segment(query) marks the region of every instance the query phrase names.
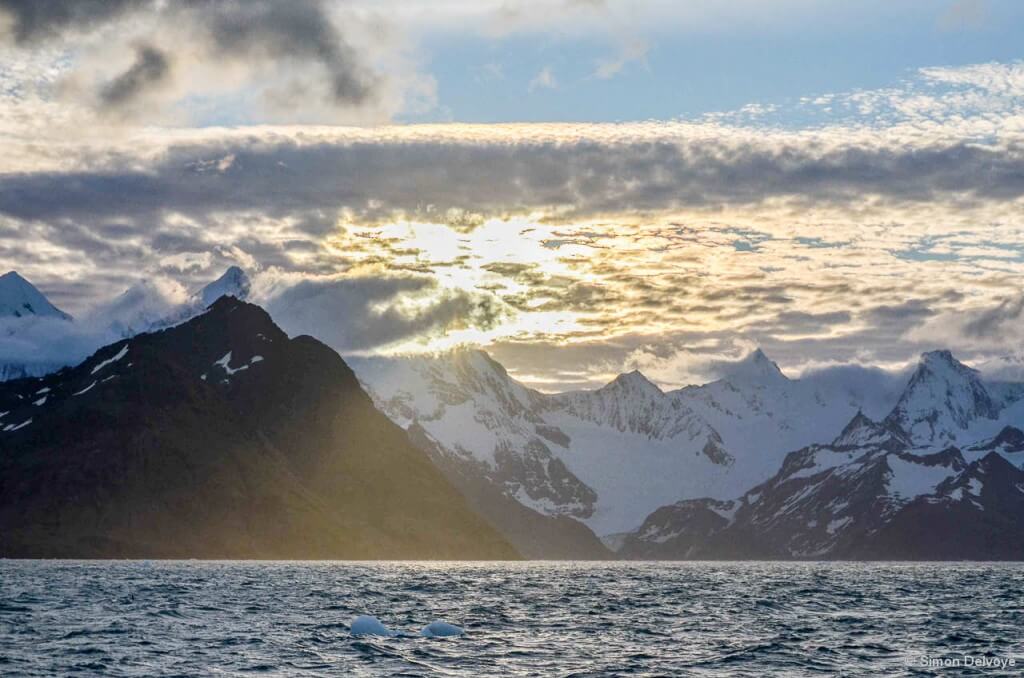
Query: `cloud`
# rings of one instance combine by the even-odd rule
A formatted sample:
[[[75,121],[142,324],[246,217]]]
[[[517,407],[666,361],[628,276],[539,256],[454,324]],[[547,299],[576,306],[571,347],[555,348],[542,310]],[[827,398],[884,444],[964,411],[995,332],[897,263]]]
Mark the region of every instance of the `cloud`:
[[[252,273],[253,289],[249,300],[266,308],[273,318],[289,335],[310,334],[344,354],[384,349],[397,344],[421,341],[454,330],[468,328],[489,329],[512,312],[491,294],[438,287],[436,279],[429,276],[358,275],[354,276],[317,276],[285,274],[275,269]],[[190,290],[171,276],[155,275],[138,279],[125,291],[90,308],[73,322],[44,318],[0,319],[0,364],[11,362],[50,365],[76,364],[104,345],[170,321],[179,322],[202,310],[194,295],[201,287]],[[202,264],[202,258],[178,258],[167,263],[170,270],[189,263]]]
[[[921,350],[947,346],[969,361],[1019,343],[1013,303],[1001,305],[1024,271],[1020,217],[1024,197],[1024,134],[1019,109],[1020,65],[980,64],[965,69],[926,69],[912,88],[859,98],[887,116],[793,130],[755,122],[652,122],[620,124],[436,125],[377,128],[264,127],[143,130],[110,141],[51,136],[43,124],[4,137],[20,141],[16,160],[0,178],[0,260],[58,293],[54,301],[79,318],[87,305],[127,286],[140,270],[173,277],[188,289],[229,259],[289,281],[260,300],[275,302],[292,329],[322,335],[344,351],[373,351],[468,342],[491,344],[500,359],[547,382],[583,386],[622,369],[628,355],[650,353],[648,366],[664,384],[705,380],[714,369],[707,356],[734,359],[760,345],[792,375],[837,363],[903,365]],[[176,85],[181,54],[173,52],[172,74],[135,97],[140,104]],[[126,54],[117,71],[129,70],[133,55]]]
[[[949,347],[962,350],[996,352],[1018,352],[1024,332],[1024,293],[999,299],[991,305],[975,305],[939,313],[910,329],[906,334],[906,339],[930,344],[936,347]]]
[[[248,59],[260,57],[274,59],[285,58],[311,61],[320,64],[328,74],[329,94],[338,103],[344,105],[358,105],[375,95],[376,77],[361,61],[361,57],[334,26],[324,3],[318,0],[301,0],[283,3],[272,0],[229,0],[225,2],[196,3],[192,7],[200,13],[198,22],[208,33],[213,50],[225,56]]]
[[[63,36],[66,32],[80,32],[119,18],[130,12],[153,6],[152,0],[0,0],[0,15],[6,15],[11,23],[11,36],[18,45],[26,45]]]
[[[97,81],[95,98],[103,110],[126,108],[142,95],[165,84],[172,63],[184,71],[177,89],[161,91],[168,106],[197,93],[209,97],[244,97],[244,89],[255,87],[269,106],[297,106],[297,99],[309,108],[317,101],[343,110],[380,106],[385,78],[371,67],[366,54],[355,47],[341,31],[335,5],[327,0],[297,0],[289,3],[270,0],[189,0],[177,3],[154,0],[46,0],[31,2],[0,0],[0,20],[6,15],[11,26],[9,38],[16,46],[36,50],[43,43],[60,42],[74,46],[76,54],[67,77],[75,86],[63,88],[67,95],[89,87],[77,81],[85,77]],[[111,75],[109,64],[118,62],[117,52],[135,42],[135,60],[125,72]]]
[[[120,108],[131,103],[149,88],[166,80],[170,71],[170,63],[166,54],[157,48],[150,46],[142,46],[137,49],[135,61],[130,68],[103,87],[99,95],[104,108]]]
[[[52,368],[79,363],[100,347],[148,328],[153,322],[175,315],[189,299],[188,293],[180,283],[169,277],[154,277],[139,280],[121,294],[94,306],[73,321],[57,321],[47,318],[16,318],[0,319],[0,363],[33,364],[48,365]]]
[[[646,63],[646,58],[650,47],[648,43],[642,40],[634,40],[625,44],[614,58],[599,60],[593,76],[600,79],[610,79],[621,73],[628,64],[637,61]]]
[[[436,280],[427,276],[385,277],[359,276],[333,276],[319,279],[287,279],[274,283],[256,282],[265,289],[257,295],[276,322],[291,335],[310,334],[342,353],[379,349],[405,341],[420,339],[465,327],[489,328],[508,312],[493,296],[461,290],[438,290]]]
[[[612,126],[578,127],[519,126],[494,132],[470,127],[464,139],[418,134],[414,128],[373,138],[348,138],[344,133],[300,140],[274,133],[172,146],[152,160],[126,157],[83,171],[7,174],[0,182],[0,213],[21,219],[55,222],[65,219],[126,219],[151,223],[159,214],[178,213],[204,218],[216,213],[254,211],[272,214],[345,210],[353,219],[373,220],[401,217],[437,220],[450,211],[493,216],[539,212],[567,219],[615,214],[748,205],[786,198],[807,205],[876,205],[1003,202],[1024,198],[1024,144],[1013,141],[982,143],[957,139],[936,139],[920,146],[905,139],[842,140],[829,133],[803,135],[739,133],[725,128],[684,126],[666,127],[664,135],[628,140],[628,128]],[[215,173],[204,169],[229,157],[234,161]]]
[[[558,89],[558,81],[549,65],[542,68],[528,84],[528,91],[533,92],[539,89]]]

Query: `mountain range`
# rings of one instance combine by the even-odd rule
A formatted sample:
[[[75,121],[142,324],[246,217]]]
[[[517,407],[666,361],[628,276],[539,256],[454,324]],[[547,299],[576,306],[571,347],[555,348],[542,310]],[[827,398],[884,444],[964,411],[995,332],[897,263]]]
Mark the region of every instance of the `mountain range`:
[[[904,383],[866,371],[845,381],[827,378],[790,379],[759,349],[732,367],[723,378],[705,385],[664,392],[638,372],[625,373],[598,390],[549,395],[524,387],[482,351],[464,350],[428,357],[353,359],[353,367],[379,407],[413,436],[441,467],[453,468],[504,501],[513,500],[539,515],[563,519],[557,529],[535,521],[530,537],[540,541],[558,541],[568,519],[582,524],[620,556],[638,558],[735,557],[884,557],[889,551],[871,541],[823,543],[801,533],[810,543],[766,551],[749,545],[745,549],[695,548],[694,541],[716,535],[716,543],[745,543],[739,534],[765,535],[764,530],[740,523],[748,513],[743,499],[758,498],[768,511],[796,506],[792,497],[778,498],[779,488],[810,496],[809,481],[787,483],[796,459],[811,455],[856,462],[858,450],[878,481],[866,491],[873,500],[889,496],[890,486],[909,483],[884,505],[865,502],[853,511],[878,510],[877,521],[896,519],[895,507],[928,495],[941,481],[958,482],[954,476],[1007,463],[1020,466],[1010,446],[992,447],[993,458],[982,459],[976,454],[992,440],[1011,440],[1024,421],[1024,402],[1019,384],[986,382],[978,372],[957,361],[949,351],[926,352]],[[840,518],[802,515],[789,529],[841,531]],[[964,557],[963,552],[921,549],[919,557]],[[506,529],[507,536],[525,553],[541,551]],[[478,500],[474,506],[495,523],[499,512]],[[962,461],[936,466],[934,459],[958,458]],[[1006,557],[1004,551],[977,551],[989,557]],[[842,487],[834,493],[854,495],[854,487]],[[838,478],[853,471],[834,470]]]
[[[946,351],[925,352],[914,371],[899,375],[858,366],[791,379],[760,349],[725,369],[720,380],[665,392],[638,371],[622,374],[598,389],[548,395],[525,386],[482,350],[461,349],[436,355],[348,357],[355,389],[390,421],[416,459],[426,460],[440,482],[487,530],[508,549],[528,558],[1021,558],[1021,468],[1024,457],[1024,384],[1014,379],[1014,357],[999,360],[999,378],[987,378]],[[183,303],[163,312],[110,314],[131,320],[115,328],[128,341],[177,333],[220,317],[229,332],[234,311],[213,313],[225,306],[263,312],[237,300],[248,295],[250,284],[244,272],[234,268]],[[45,388],[66,369],[42,380],[23,379],[0,387],[10,405],[0,407],[0,448],[38,428],[34,402],[51,396],[24,390]],[[232,383],[267,366],[251,362],[255,349],[205,351],[206,369],[172,378]],[[106,428],[127,417],[133,422],[153,420],[123,398],[103,407]],[[158,458],[172,427],[146,425],[132,433],[155,441],[152,456]],[[294,397],[274,381],[259,387],[267,401]],[[117,357],[124,340],[108,345],[82,365]],[[26,458],[58,458],[54,451],[39,452],[34,441],[22,451]],[[60,435],[86,440],[99,435],[85,425]],[[20,301],[0,288],[4,309]],[[248,420],[234,435],[251,435],[254,421]],[[205,400],[192,402],[189,390],[188,408],[206,410]],[[311,425],[294,407],[286,416],[296,420]],[[213,425],[200,418],[188,423],[197,430]],[[119,307],[135,308],[129,290]],[[67,386],[99,390],[103,382]],[[7,465],[8,481],[22,471]],[[316,392],[330,390],[320,379]],[[48,308],[35,299],[32,308]]]

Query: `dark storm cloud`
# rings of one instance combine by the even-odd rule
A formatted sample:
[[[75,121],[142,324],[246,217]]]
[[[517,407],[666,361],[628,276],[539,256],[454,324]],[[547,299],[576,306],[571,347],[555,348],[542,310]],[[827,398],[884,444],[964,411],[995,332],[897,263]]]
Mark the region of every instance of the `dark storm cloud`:
[[[205,0],[193,0],[186,4],[201,14],[201,25],[205,27],[211,44],[217,52],[236,57],[261,56],[313,61],[321,64],[330,75],[330,94],[339,103],[360,104],[372,95],[375,84],[372,74],[361,65],[358,54],[333,27],[323,2],[316,0],[280,2],[273,0],[227,0],[216,2]]]
[[[12,37],[17,44],[24,45],[58,37],[69,31],[82,31],[117,19],[129,12],[154,7],[153,0],[0,0],[0,14],[7,15],[12,22]]]
[[[428,334],[470,326],[490,329],[507,313],[493,297],[459,290],[447,291],[438,295],[427,306],[408,312],[393,304],[385,305],[399,296],[436,291],[436,280],[426,276],[413,277],[368,277],[301,281],[272,296],[266,304],[267,310],[282,327],[291,334],[311,334],[339,351],[361,351]]]
[[[1019,148],[959,143],[917,149],[901,146],[821,150],[819,145],[779,147],[727,144],[714,141],[607,143],[589,140],[543,143],[470,142],[445,140],[394,140],[303,143],[254,138],[174,147],[146,169],[8,174],[0,180],[0,213],[26,219],[131,219],[143,224],[164,213],[179,213],[202,217],[213,213],[256,212],[277,216],[347,209],[359,219],[390,219],[398,213],[442,222],[447,211],[465,210],[490,216],[549,209],[567,217],[707,206],[751,205],[770,198],[794,198],[810,204],[850,205],[872,196],[877,204],[902,204],[966,196],[975,201],[1016,199],[1024,194],[1024,152]],[[211,169],[226,158],[222,172]]]
[[[327,73],[327,98],[339,105],[355,106],[374,99],[379,80],[337,28],[324,0],[176,0],[164,3],[152,0],[0,0],[0,13],[8,16],[12,25],[11,37],[18,46],[28,47],[38,42],[85,32],[107,24],[113,24],[135,13],[156,19],[154,33],[146,38],[155,44],[164,34],[185,28],[190,41],[210,56],[209,65],[216,65],[218,59],[227,59],[246,64],[276,64],[282,60],[319,66]],[[109,108],[128,102],[147,89],[158,84],[166,74],[172,55],[153,46],[139,49],[137,60],[131,68],[103,88],[99,97],[102,105]],[[297,88],[309,88],[296,79],[290,84],[293,97]]]
[[[142,46],[137,49],[136,60],[130,68],[105,86],[100,93],[100,98],[104,107],[119,107],[131,102],[147,89],[165,80],[170,70],[170,64],[167,56],[160,50],[151,46]]]

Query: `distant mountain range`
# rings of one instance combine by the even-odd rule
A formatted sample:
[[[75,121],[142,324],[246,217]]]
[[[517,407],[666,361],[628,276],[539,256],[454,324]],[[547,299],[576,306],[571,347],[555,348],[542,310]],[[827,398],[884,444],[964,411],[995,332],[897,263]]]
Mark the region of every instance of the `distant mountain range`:
[[[482,350],[460,350],[433,356],[349,358],[362,387],[420,457],[431,461],[448,487],[521,555],[536,558],[1024,558],[1022,515],[1024,450],[1024,383],[1014,380],[1017,358],[1000,360],[998,380],[987,379],[943,350],[923,354],[917,369],[900,379],[882,371],[854,367],[791,380],[760,349],[729,367],[718,381],[665,392],[634,370],[595,390],[548,395],[524,386]],[[168,313],[112,313],[131,320],[118,329],[127,338],[142,330],[166,329],[134,340],[199,328],[213,316],[232,326],[231,312],[204,312],[208,301],[223,309],[225,295],[248,315],[259,310],[235,300],[248,294],[250,283],[242,270],[234,268]],[[0,419],[0,448],[38,425],[34,401],[50,398],[24,389],[52,388],[47,381],[22,380],[0,390],[19,398]],[[258,372],[246,349],[203,356],[204,371],[164,377],[172,390],[178,379],[234,383],[235,375]],[[157,421],[124,400],[104,405],[103,426],[110,428],[123,419]],[[153,455],[173,436],[171,427],[138,424],[134,434],[155,439]],[[260,386],[266,403],[295,395],[275,382]],[[90,359],[116,357],[124,342],[116,342]],[[83,422],[80,429],[60,434],[88,440],[94,433]],[[121,306],[135,309],[132,301],[130,290]],[[90,382],[67,387],[100,389]],[[196,430],[213,425],[199,417]],[[32,308],[47,308],[35,298]]]
[[[760,350],[736,366],[726,378],[707,385],[665,393],[638,372],[625,373],[598,390],[549,395],[525,388],[483,352],[470,350],[429,357],[354,359],[351,364],[382,410],[406,429],[414,425],[447,462],[474,468],[505,495],[542,514],[575,518],[604,538],[636,528],[654,509],[682,498],[706,495],[732,497],[777,471],[787,451],[832,436],[861,408],[878,401],[894,403],[899,394],[888,393],[883,382],[859,393],[836,385],[788,380]]]
[[[835,557],[1024,557],[1024,547],[1014,545],[958,551],[938,547],[929,526],[942,524],[931,515],[947,510],[958,530],[981,534],[974,517],[927,497],[963,485],[968,477],[1007,466],[1007,497],[1024,499],[1024,486],[1011,481],[1024,460],[1011,443],[1024,423],[1024,390],[1018,383],[986,383],[978,372],[958,362],[947,350],[926,353],[901,390],[869,371],[847,381],[832,379],[789,380],[761,350],[734,366],[721,381],[664,393],[637,371],[621,375],[600,390],[548,395],[527,388],[512,379],[504,368],[480,351],[458,351],[438,356],[353,360],[353,367],[384,413],[409,431],[442,467],[453,468],[504,501],[513,500],[539,515],[563,519],[549,534],[535,524],[530,534],[534,540],[557,541],[567,519],[584,524],[619,556],[638,558],[745,557],[784,558]],[[871,536],[892,522],[907,532],[916,528],[905,518],[930,500],[929,520],[916,526],[921,535],[916,551],[903,535],[884,542],[884,536],[844,540],[845,530],[860,526]],[[861,466],[838,467],[836,459],[870,468],[874,484],[834,486],[838,479],[860,478]],[[828,458],[829,479],[825,489],[815,489],[827,477],[810,474],[808,457]],[[822,514],[820,510],[838,497],[850,497],[847,513]],[[525,553],[542,552],[509,532],[505,533]],[[478,500],[475,506],[497,525],[496,510]],[[771,520],[782,521],[779,535],[764,528]],[[806,512],[794,513],[807,502]]]

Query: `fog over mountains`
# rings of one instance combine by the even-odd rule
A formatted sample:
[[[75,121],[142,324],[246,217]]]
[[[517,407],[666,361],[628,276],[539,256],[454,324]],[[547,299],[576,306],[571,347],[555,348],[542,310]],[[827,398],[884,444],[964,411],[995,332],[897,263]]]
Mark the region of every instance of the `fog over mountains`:
[[[742,558],[1024,558],[1024,433],[1024,382],[1013,379],[1021,364],[1013,355],[998,361],[999,379],[987,378],[946,351],[926,352],[910,375],[853,367],[790,379],[759,349],[731,367],[715,382],[665,392],[637,371],[622,374],[600,389],[548,395],[524,386],[482,350],[465,349],[429,356],[349,358],[348,363],[377,408],[396,424],[481,517],[525,557]],[[246,298],[251,284],[241,269],[234,269],[172,309],[147,307],[143,292],[130,290],[112,303],[100,336],[130,337],[208,316],[207,306],[225,297]],[[0,279],[0,308],[6,315],[7,340],[16,342],[19,332],[39,332],[47,322],[75,323],[14,273]],[[39,424],[31,407],[22,403],[0,416],[0,435],[25,434]],[[3,368],[7,376],[48,372],[44,363],[8,363]],[[251,366],[230,356],[218,369],[229,377]],[[111,422],[126,415],[113,406],[105,412]],[[24,379],[16,383],[16,395],[27,393]],[[265,398],[283,397],[272,384]],[[207,380],[210,372],[179,377]]]

